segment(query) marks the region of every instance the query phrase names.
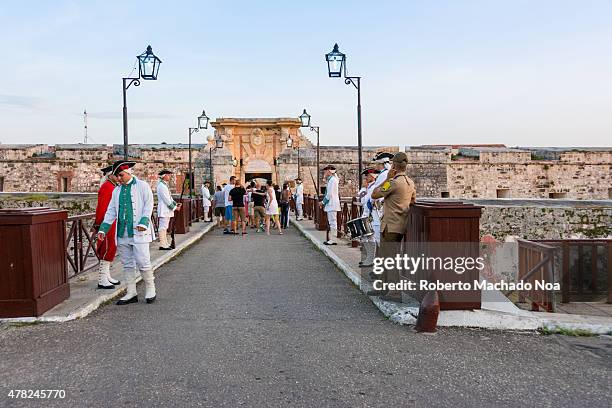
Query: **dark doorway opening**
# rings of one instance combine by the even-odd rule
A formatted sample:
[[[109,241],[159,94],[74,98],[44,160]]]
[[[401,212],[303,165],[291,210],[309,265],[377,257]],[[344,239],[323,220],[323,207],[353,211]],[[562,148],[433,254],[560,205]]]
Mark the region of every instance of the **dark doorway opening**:
[[[252,180],[256,178],[260,178],[268,180],[272,180],[272,173],[245,173],[245,183],[247,183]]]

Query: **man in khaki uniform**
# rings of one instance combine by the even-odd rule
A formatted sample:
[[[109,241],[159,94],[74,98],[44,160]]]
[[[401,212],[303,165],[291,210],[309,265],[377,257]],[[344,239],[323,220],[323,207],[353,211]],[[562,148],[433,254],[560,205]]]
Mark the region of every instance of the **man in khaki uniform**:
[[[404,152],[399,152],[392,158],[392,167],[388,172],[386,180],[371,193],[372,199],[384,198],[383,215],[381,222],[381,244],[378,256],[384,258],[389,257],[393,258],[399,253],[400,247],[407,225],[409,208],[416,200],[416,191],[414,182],[406,176],[407,156]],[[370,291],[367,295],[376,296],[383,296],[383,300],[401,301],[401,292],[390,294],[388,290]],[[381,278],[386,283],[399,281],[399,274],[397,270],[385,270]]]

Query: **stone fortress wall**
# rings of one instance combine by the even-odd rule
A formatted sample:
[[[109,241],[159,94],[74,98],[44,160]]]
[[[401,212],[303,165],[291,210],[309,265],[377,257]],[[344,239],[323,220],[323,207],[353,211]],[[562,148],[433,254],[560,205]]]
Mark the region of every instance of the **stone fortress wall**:
[[[396,146],[363,147],[364,166],[370,166],[375,153],[382,150],[392,152],[404,150],[409,157],[408,174],[415,181],[419,197],[478,198],[519,198],[612,199],[612,148],[507,148],[500,145],[464,146],[413,146],[404,148]],[[101,183],[99,169],[122,157],[122,145],[0,145],[0,190],[6,192],[95,192]],[[250,139],[236,130],[234,144],[209,152],[214,143],[192,145],[193,166],[195,170],[195,188],[199,188],[204,179],[210,179],[210,156],[212,156],[212,176],[217,183],[225,182],[232,174],[244,178],[255,161],[244,148],[231,147]],[[135,174],[155,187],[159,170],[166,167],[176,173],[170,186],[178,193],[188,170],[188,149],[186,144],[130,145],[130,157],[140,163],[135,168]],[[320,146],[320,167],[333,163],[338,168],[342,196],[353,196],[357,190],[357,148],[342,146]],[[279,184],[292,180],[298,175],[298,151],[277,143],[274,152],[262,151],[261,158],[269,161],[273,181]],[[317,178],[316,149],[305,137],[291,129],[284,133],[300,140],[300,175],[304,181],[306,193],[314,193],[314,182]]]

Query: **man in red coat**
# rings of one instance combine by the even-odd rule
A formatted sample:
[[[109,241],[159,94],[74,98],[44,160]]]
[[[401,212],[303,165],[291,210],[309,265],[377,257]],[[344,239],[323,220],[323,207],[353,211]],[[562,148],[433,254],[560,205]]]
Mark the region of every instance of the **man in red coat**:
[[[115,236],[116,222],[114,222],[111,227],[106,239],[102,241],[97,241],[96,252],[100,261],[98,272],[98,289],[114,289],[116,285],[120,284],[120,281],[116,280],[110,276],[110,266],[116,255],[117,247],[115,240]],[[112,165],[101,169],[104,176],[103,182],[98,192],[98,198],[94,228],[97,232],[104,219],[104,217],[112,197],[112,193],[118,183],[117,178],[112,173]]]

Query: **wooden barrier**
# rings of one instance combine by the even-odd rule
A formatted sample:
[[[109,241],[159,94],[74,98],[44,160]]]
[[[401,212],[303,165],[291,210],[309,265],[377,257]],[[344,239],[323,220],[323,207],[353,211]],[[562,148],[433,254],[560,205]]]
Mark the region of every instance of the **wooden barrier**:
[[[175,211],[174,215],[173,220],[176,224],[175,228],[175,233],[180,234],[184,234],[189,232],[190,221],[191,213],[191,198],[184,198],[175,200],[178,203],[183,203],[180,209]]]
[[[67,277],[66,242],[66,229],[67,211],[41,207],[24,209],[0,209],[0,282],[0,317],[16,317],[39,316],[69,297],[70,291]]]
[[[418,201],[410,209],[407,229],[404,239],[405,243],[404,254],[416,257],[421,256],[421,251],[430,251],[424,256],[456,257],[471,257],[475,259],[479,256],[479,221],[482,207],[456,201],[448,202],[438,202]],[[479,309],[481,305],[481,295],[479,289],[473,289],[469,291],[439,291],[440,310],[465,309]],[[430,281],[438,280],[443,283],[460,281],[472,283],[479,280],[479,269],[473,269],[460,275],[443,271],[433,271],[428,275],[400,276],[407,280],[417,280],[421,277],[426,278]],[[421,298],[424,294],[411,292],[410,294]]]
[[[612,303],[612,239],[565,239],[561,240],[534,240],[538,242],[561,249],[561,303],[568,303],[572,301],[597,301],[606,296],[606,303]]]

